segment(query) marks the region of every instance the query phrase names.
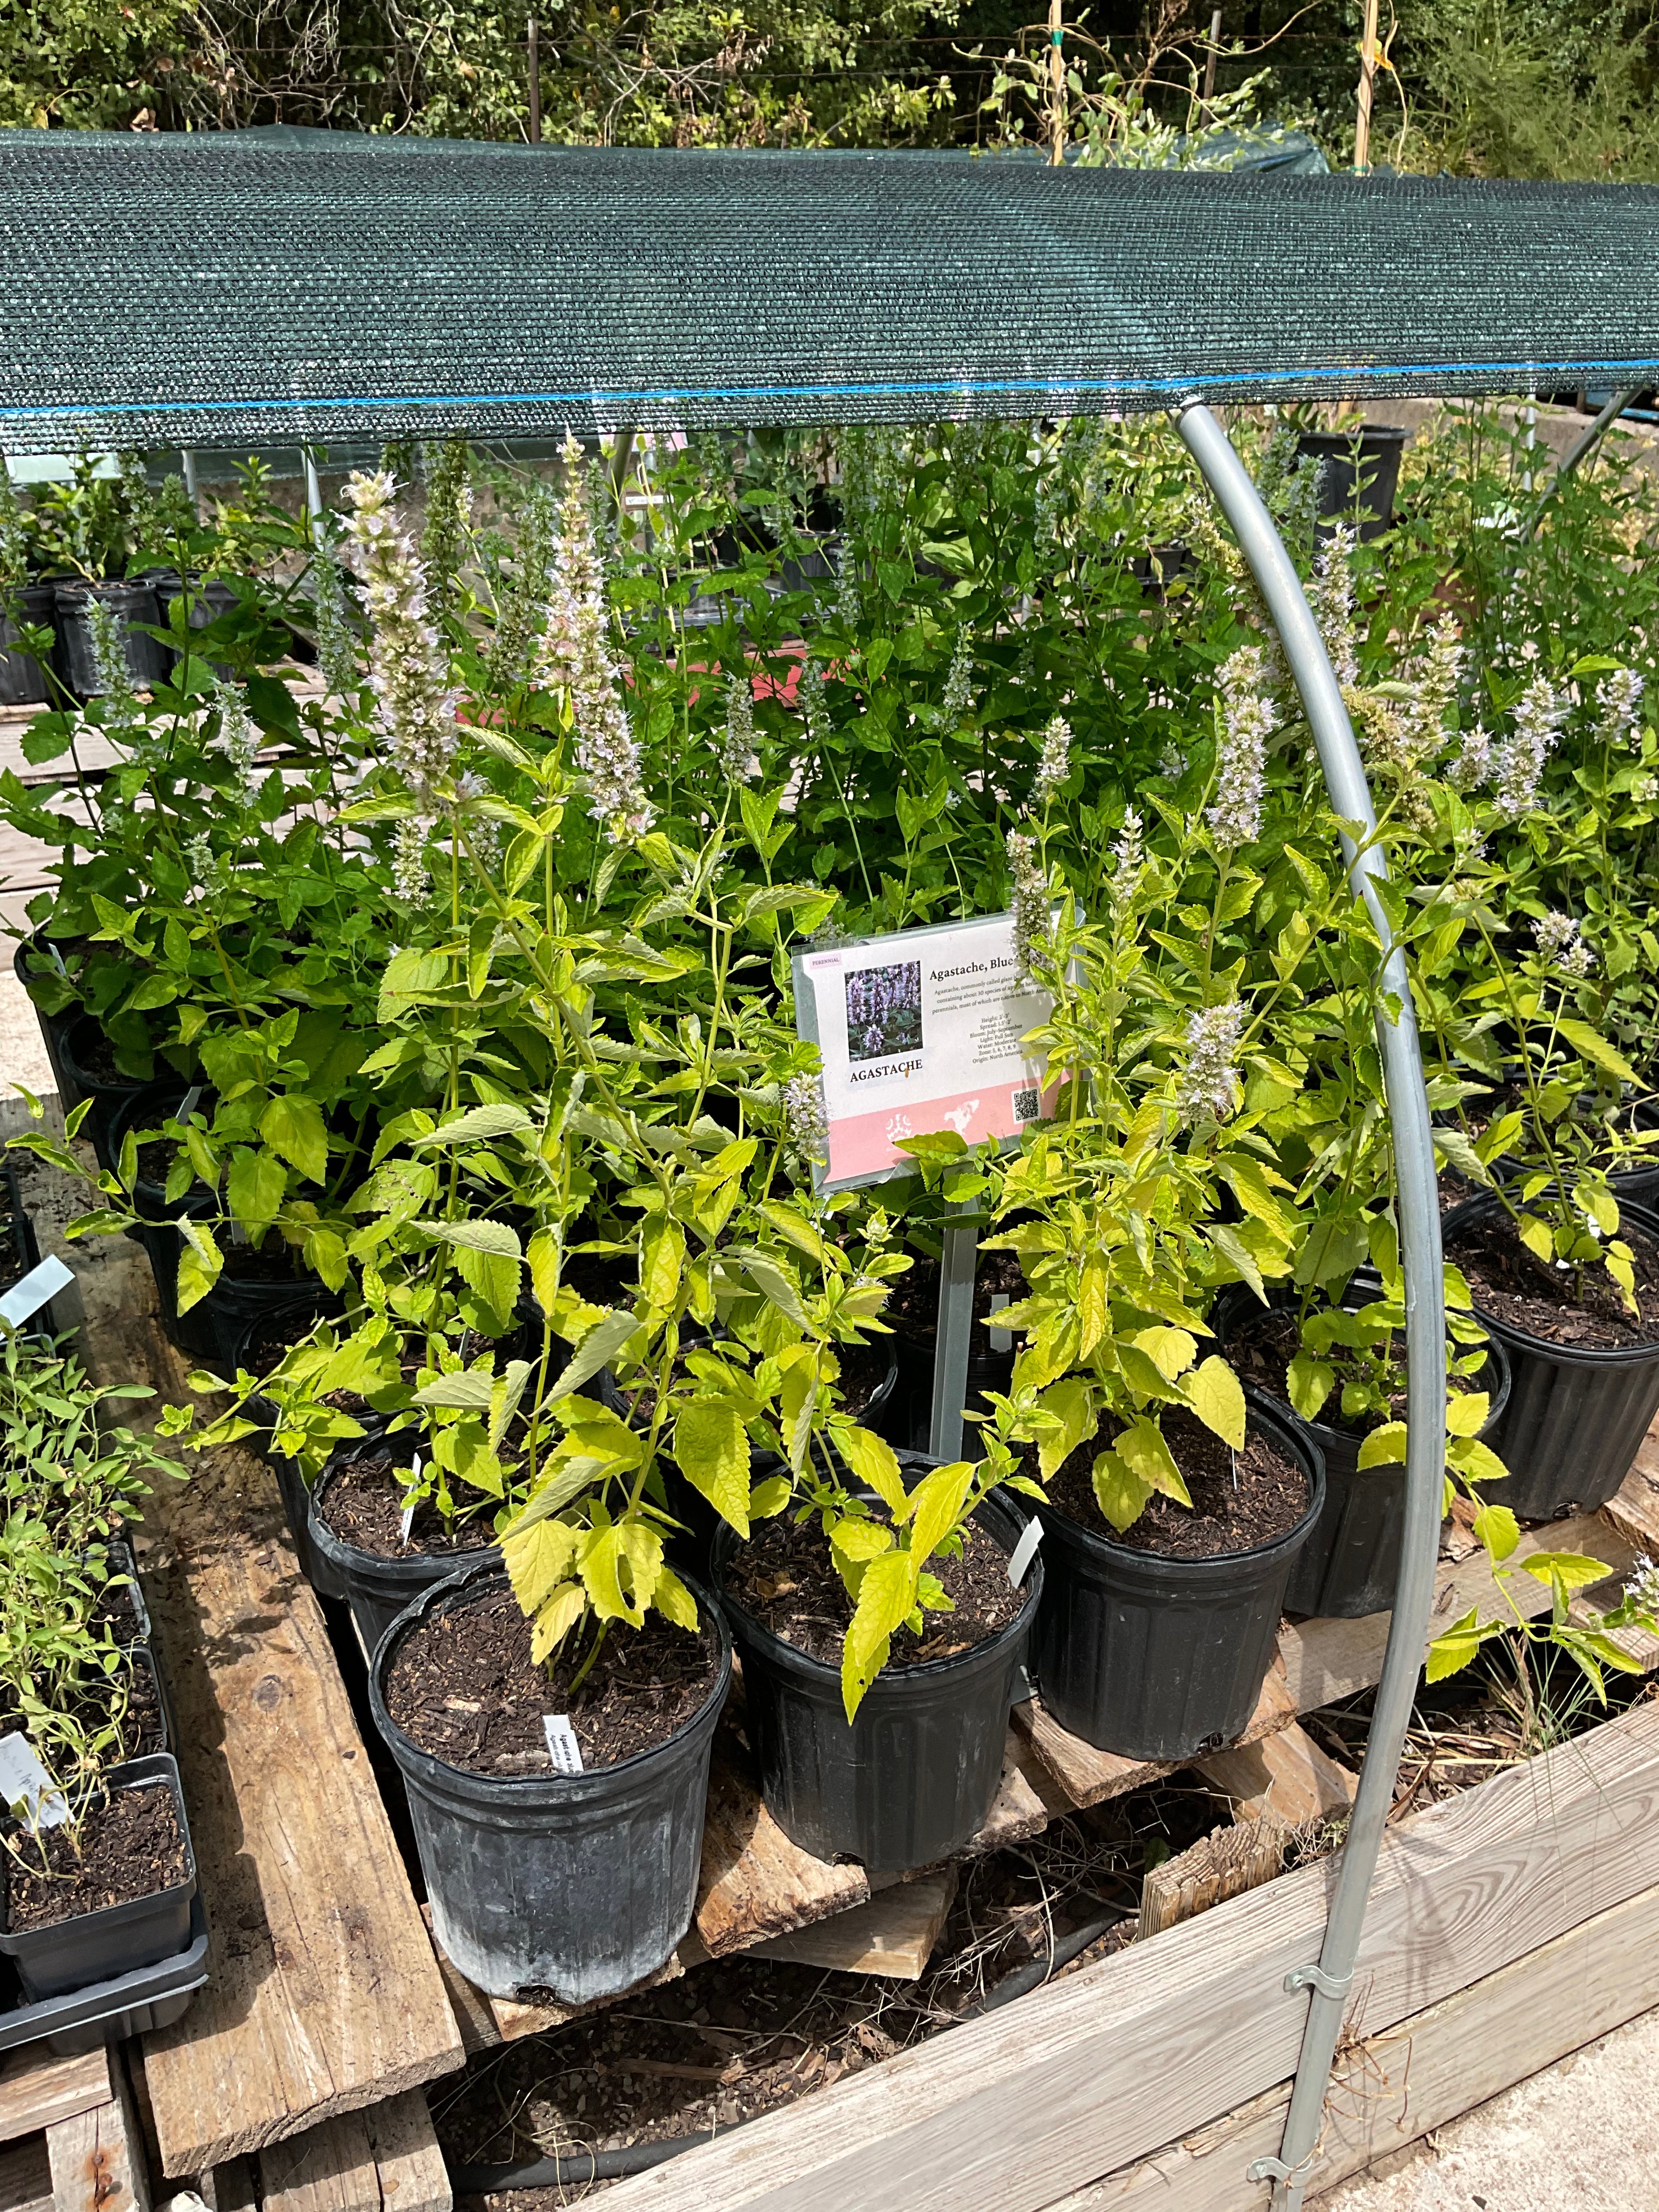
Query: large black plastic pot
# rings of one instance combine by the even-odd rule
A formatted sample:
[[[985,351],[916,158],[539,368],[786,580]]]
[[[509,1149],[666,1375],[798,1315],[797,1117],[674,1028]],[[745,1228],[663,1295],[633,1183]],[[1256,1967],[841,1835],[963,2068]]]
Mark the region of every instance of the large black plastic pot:
[[[222,615],[241,604],[234,588],[217,580],[192,579],[190,585],[189,626],[193,630],[204,629]],[[161,625],[172,628],[173,605],[184,594],[184,586],[177,574],[169,572],[156,580],[156,591]],[[228,664],[216,662],[205,664],[215,676],[227,681],[233,678],[235,671]],[[181,665],[184,656],[173,648],[164,648],[172,665]],[[193,665],[198,672],[204,665],[198,656]]]
[[[691,1584],[700,1610],[714,1625],[720,1644],[717,1681],[708,1700],[690,1723],[662,1746],[583,1774],[493,1778],[458,1768],[419,1750],[391,1720],[385,1698],[386,1678],[408,1635],[432,1614],[463,1608],[507,1587],[500,1565],[478,1565],[429,1589],[399,1619],[374,1652],[369,1676],[370,1709],[404,1779],[438,1945],[467,1979],[493,1995],[509,1996],[520,1989],[550,1990],[562,2003],[584,2003],[621,1992],[657,1972],[687,1932],[695,1905],[713,1735],[732,1680],[732,1644],[720,1609],[703,1588]]]
[[[1357,1618],[1392,1608],[1401,1562],[1407,1474],[1403,1462],[1360,1469],[1358,1463],[1362,1437],[1320,1420],[1305,1421],[1276,1395],[1246,1383],[1246,1399],[1279,1420],[1308,1436],[1323,1459],[1326,1497],[1317,1521],[1294,1564],[1282,1603],[1286,1613],[1321,1618]],[[1510,1365],[1500,1343],[1489,1344],[1487,1362],[1474,1386],[1489,1394],[1489,1415],[1480,1433],[1488,1442],[1503,1418],[1510,1389]],[[1222,1295],[1212,1319],[1223,1347],[1231,1343],[1261,1308],[1253,1293],[1242,1285]],[[1294,1295],[1269,1294],[1273,1306],[1294,1310]],[[1351,1308],[1373,1302],[1373,1298],[1350,1297]]]
[[[1303,432],[1297,441],[1298,454],[1316,459],[1319,471],[1317,513],[1328,521],[1347,521],[1354,516],[1357,494],[1360,517],[1358,536],[1366,541],[1381,535],[1391,524],[1403,448],[1409,434],[1403,428],[1365,423],[1356,432]]]
[[[996,1634],[951,1657],[884,1668],[872,1683],[850,1727],[845,1715],[839,1668],[817,1660],[776,1636],[721,1589],[743,1668],[745,1722],[769,1810],[792,1840],[820,1859],[854,1856],[872,1870],[898,1873],[945,1857],[965,1844],[987,1820],[1000,1785],[1009,1713],[1044,1585],[1041,1559],[1027,1570],[1024,1601],[1013,1620]],[[975,1521],[1011,1553],[1026,1522],[1007,1498],[994,1493],[976,1509]],[[736,1533],[723,1526],[714,1545],[716,1572],[723,1571],[737,1547]],[[936,1462],[905,1454],[907,1481]]]
[[[48,669],[20,646],[21,629],[52,625],[56,595],[54,586],[48,583],[24,586],[10,601],[9,608],[0,609],[0,706],[19,706],[47,703],[52,694]]]
[[[1305,1436],[1257,1404],[1249,1407],[1249,1429],[1262,1435],[1309,1477],[1310,1504],[1295,1527],[1280,1538],[1249,1550],[1201,1559],[1177,1558],[1138,1550],[1081,1524],[1048,1504],[1035,1508],[1044,1528],[1045,1587],[1034,1636],[1034,1663],[1043,1705],[1062,1727],[1098,1747],[1133,1759],[1180,1761],[1234,1740],[1249,1723],[1272,1658],[1291,1572],[1323,1508],[1324,1475],[1320,1455]]]
[[[367,1453],[380,1454],[386,1449],[386,1440],[374,1435],[340,1447],[329,1460],[306,1502],[310,1543],[316,1559],[349,1604],[366,1651],[372,1654],[395,1620],[423,1593],[468,1570],[500,1567],[501,1555],[492,1539],[462,1550],[435,1553],[415,1552],[394,1559],[368,1553],[339,1537],[322,1514],[331,1481],[347,1463]],[[414,1431],[392,1440],[411,1456],[418,1440]]]
[[[125,662],[131,681],[138,690],[152,687],[167,674],[168,649],[134,624],[160,624],[160,610],[153,582],[59,583],[54,590],[60,672],[66,688],[83,702],[103,695],[94,657],[88,609],[94,599],[109,605],[123,634]]]
[[[1659,1204],[1659,1147],[1648,1156],[1650,1164],[1620,1170],[1609,1175],[1609,1182],[1620,1205],[1632,1204],[1653,1208]],[[1646,1100],[1632,1109],[1632,1118],[1638,1128],[1645,1131],[1659,1127],[1659,1104]]]
[[[0,1933],[0,1953],[10,1957],[27,1998],[50,1998],[155,1964],[183,1952],[190,1939],[191,1901],[197,1888],[197,1875],[176,1762],[170,1754],[160,1754],[121,1764],[109,1771],[106,1789],[164,1788],[170,1791],[185,1844],[187,1875],[179,1885],[156,1894],[118,1904],[46,1927]]]
[[[55,1054],[52,1034],[46,1031],[49,1053],[76,1100],[90,1100],[80,1132],[91,1144],[100,1167],[113,1171],[119,1151],[114,1126],[125,1109],[153,1091],[175,1103],[185,1094],[180,1087],[148,1084],[138,1079],[91,1073],[86,1058],[104,1033],[94,1018],[77,1012],[57,1030]]]
[[[69,1073],[61,1048],[64,1036],[77,1021],[84,1018],[81,1006],[75,1001],[57,1013],[48,1013],[40,1004],[31,984],[55,972],[45,932],[37,931],[33,936],[21,939],[13,956],[13,973],[31,999],[64,1114],[80,1103],[82,1094]]]
[[[1619,1491],[1659,1406],[1659,1342],[1597,1350],[1552,1344],[1486,1311],[1476,1302],[1474,1314],[1509,1355],[1512,1380],[1505,1418],[1488,1440],[1510,1472],[1507,1481],[1493,1488],[1492,1498],[1525,1520],[1550,1520],[1569,1513],[1596,1511]],[[1482,1195],[1453,1210],[1442,1226],[1449,1259],[1460,1224],[1496,1211],[1496,1201]],[[1659,1243],[1659,1215],[1620,1198],[1621,1221]]]

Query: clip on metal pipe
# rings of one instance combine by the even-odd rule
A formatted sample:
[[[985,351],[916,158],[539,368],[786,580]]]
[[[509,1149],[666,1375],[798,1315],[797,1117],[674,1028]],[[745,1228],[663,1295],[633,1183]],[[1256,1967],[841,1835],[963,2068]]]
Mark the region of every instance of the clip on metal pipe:
[[[1274,525],[1224,428],[1196,398],[1176,410],[1178,428],[1233,531],[1277,630],[1306,714],[1334,811],[1345,824],[1341,848],[1352,890],[1364,903],[1385,947],[1376,1024],[1394,1147],[1405,1291],[1407,1367],[1407,1487],[1401,1570],[1370,1735],[1316,1969],[1302,1969],[1291,1978],[1312,1986],[1298,2065],[1279,2160],[1262,2160],[1248,2178],[1273,2179],[1276,2212],[1300,2212],[1318,2137],[1323,2103],[1427,1638],[1438,1547],[1444,1453],[1445,1352],[1442,1258],[1432,1136],[1415,1019],[1402,951],[1396,945],[1376,886],[1387,877],[1363,764],[1337,681],[1294,567]]]

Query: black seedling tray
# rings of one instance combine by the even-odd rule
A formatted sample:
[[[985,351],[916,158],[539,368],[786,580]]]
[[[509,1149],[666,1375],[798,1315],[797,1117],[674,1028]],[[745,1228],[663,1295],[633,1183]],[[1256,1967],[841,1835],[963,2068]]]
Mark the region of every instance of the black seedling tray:
[[[58,2056],[71,2056],[172,2024],[184,2014],[193,1993],[208,1981],[208,1932],[200,1893],[192,1900],[189,1945],[173,1957],[103,1983],[88,1985],[62,1996],[24,2003],[0,2012],[0,2052],[45,2038]]]

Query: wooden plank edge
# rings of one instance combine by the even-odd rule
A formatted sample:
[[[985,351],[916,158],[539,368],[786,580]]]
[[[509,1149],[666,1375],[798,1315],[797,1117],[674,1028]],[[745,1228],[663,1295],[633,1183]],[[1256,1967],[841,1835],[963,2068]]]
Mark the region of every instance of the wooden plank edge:
[[[1321,2154],[1310,2179],[1311,2204],[1342,2181],[1649,2010],[1652,1997],[1650,1963],[1659,1936],[1659,1887],[1652,1887],[1598,1915],[1380,2035],[1347,2044],[1339,2055],[1327,2100]],[[1289,2102],[1288,2081],[1145,2159],[1054,2201],[1045,2212],[1251,2212],[1269,2203],[1269,2188],[1243,2179],[1255,2159],[1278,2154]]]
[[[49,2126],[44,2132],[55,2212],[151,2212],[151,2197],[142,2136],[118,2052],[110,2054],[111,2100]]]
[[[614,2185],[606,2212],[975,2212],[993,2200],[1002,2212],[1040,2212],[1090,2181],[1089,2159],[1126,2167],[1219,2118],[1290,2076],[1300,2044],[1306,1999],[1284,1988],[1288,1969],[1316,1955],[1334,1868],[1326,1861],[1301,1868],[1147,1945],[1136,1944],[991,2014],[747,2125],[738,2134]],[[1379,2033],[1522,1958],[1659,1881],[1659,1705],[1645,1703],[1563,1746],[1407,1820],[1387,1836],[1362,1953],[1356,2002]]]
[[[110,2101],[113,2095],[108,2051],[103,2047],[70,2057],[53,2057],[43,2043],[22,2047],[9,2055],[0,2070],[0,2141],[35,2132]]]

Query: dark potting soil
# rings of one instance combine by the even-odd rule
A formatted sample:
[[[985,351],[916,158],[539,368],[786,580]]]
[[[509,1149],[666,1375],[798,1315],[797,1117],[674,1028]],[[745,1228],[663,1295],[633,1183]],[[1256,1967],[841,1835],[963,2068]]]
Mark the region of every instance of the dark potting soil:
[[[140,1079],[118,1064],[114,1048],[108,1037],[100,1030],[78,1032],[74,1043],[74,1055],[76,1066],[96,1083],[109,1087],[126,1086],[136,1087]]]
[[[189,1871],[184,1838],[169,1789],[160,1784],[117,1789],[105,1803],[86,1814],[75,1838],[65,1826],[42,1831],[38,1837],[14,1831],[5,1857],[7,1928],[12,1933],[51,1926],[106,1907],[161,1893],[183,1883]]]
[[[317,1503],[320,1517],[338,1538],[368,1554],[386,1559],[401,1559],[424,1553],[462,1553],[486,1547],[494,1540],[488,1523],[475,1517],[450,1529],[430,1498],[417,1504],[407,1540],[403,1535],[402,1484],[409,1471],[410,1460],[382,1452],[351,1460],[330,1478]]]
[[[234,1241],[226,1231],[218,1238],[222,1257],[222,1278],[238,1282],[303,1284],[313,1280],[298,1264],[298,1253],[274,1235],[258,1247]]]
[[[591,1647],[591,1628],[583,1631],[574,1651],[562,1649],[550,1665],[532,1662],[530,1626],[510,1591],[501,1590],[428,1616],[404,1638],[389,1671],[385,1694],[392,1719],[418,1747],[453,1765],[483,1774],[544,1774],[554,1771],[543,1720],[548,1715],[568,1714],[586,1769],[608,1766],[665,1743],[702,1710],[719,1677],[719,1643],[707,1620],[693,1633],[651,1613],[639,1632],[612,1623],[592,1667],[573,1696],[569,1684]]]
[[[1244,1448],[1237,1454],[1192,1415],[1166,1409],[1161,1422],[1164,1436],[1194,1501],[1191,1509],[1156,1493],[1130,1529],[1120,1533],[1104,1518],[1095,1498],[1091,1474],[1095,1456],[1109,1444],[1121,1425],[1103,1421],[1095,1437],[1072,1452],[1046,1487],[1055,1509],[1092,1532],[1130,1548],[1169,1557],[1205,1559],[1249,1550],[1271,1542],[1294,1528],[1308,1508],[1310,1489],[1304,1472],[1257,1431],[1248,1428]]]
[[[882,1317],[898,1335],[916,1345],[933,1347],[937,1339],[940,1273],[939,1262],[920,1261],[892,1284]],[[973,1305],[972,1358],[991,1357],[989,1340],[993,1297],[1000,1296],[1013,1303],[1025,1297],[1029,1288],[1015,1253],[994,1249],[977,1255]]]
[[[786,1516],[759,1524],[750,1543],[736,1553],[724,1570],[724,1584],[743,1607],[783,1641],[829,1665],[840,1666],[844,1633],[854,1608],[831,1556],[829,1543],[816,1519],[799,1527]],[[924,1613],[921,1637],[902,1626],[890,1639],[890,1668],[951,1656],[996,1633],[1016,1616],[1025,1594],[1008,1582],[1007,1554],[991,1535],[970,1522],[960,1553],[954,1559],[933,1558],[928,1565],[954,1603],[956,1611]]]
[[[131,1583],[125,1579],[105,1584],[92,1610],[89,1621],[94,1632],[107,1631],[112,1641],[122,1647],[137,1639],[140,1624],[135,1591]]]
[[[1547,1265],[1525,1249],[1505,1213],[1499,1212],[1461,1224],[1448,1241],[1447,1255],[1468,1279],[1477,1309],[1551,1343],[1585,1349],[1609,1349],[1659,1342],[1659,1243],[1627,1220],[1621,1222],[1620,1236],[1632,1251],[1639,1315],[1630,1314],[1617,1288],[1601,1265],[1584,1269],[1581,1280],[1575,1271]]]
[[[109,1754],[111,1759],[131,1759],[159,1753],[166,1747],[165,1729],[157,1683],[150,1667],[139,1661],[131,1661],[110,1679],[91,1684],[72,1704],[73,1711],[88,1729],[103,1726],[118,1711],[119,1748]]]
[[[1229,1339],[1226,1358],[1241,1379],[1289,1407],[1288,1368],[1300,1345],[1295,1316],[1271,1308],[1252,1315]],[[1341,1346],[1334,1346],[1325,1356],[1336,1372],[1337,1381],[1316,1418],[1320,1424],[1358,1437],[1386,1419],[1404,1418],[1406,1401],[1404,1381],[1391,1398],[1389,1413],[1349,1417],[1341,1413],[1340,1401],[1343,1379],[1352,1368],[1351,1358]],[[1394,1342],[1403,1361],[1403,1340],[1397,1335]]]

